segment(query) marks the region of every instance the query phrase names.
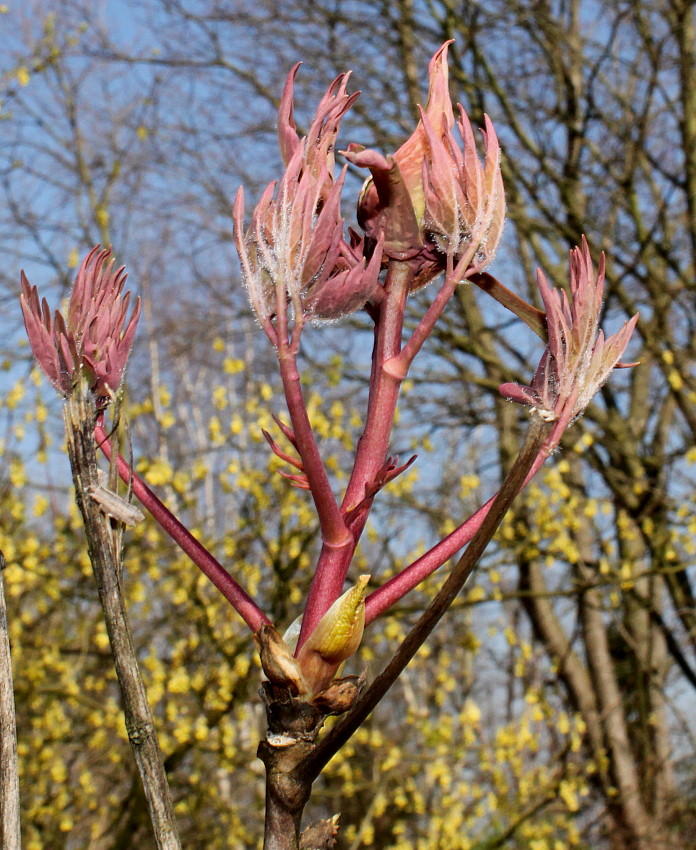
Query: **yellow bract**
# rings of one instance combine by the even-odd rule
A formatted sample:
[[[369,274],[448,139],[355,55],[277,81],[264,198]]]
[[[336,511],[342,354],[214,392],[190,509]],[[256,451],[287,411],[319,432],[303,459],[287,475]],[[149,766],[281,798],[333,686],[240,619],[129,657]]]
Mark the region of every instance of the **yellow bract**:
[[[370,575],[361,575],[356,585],[336,600],[323,617],[305,644],[301,654],[312,651],[318,653],[326,662],[339,664],[353,655],[359,646],[364,628],[365,612],[364,603],[365,589],[370,579]]]

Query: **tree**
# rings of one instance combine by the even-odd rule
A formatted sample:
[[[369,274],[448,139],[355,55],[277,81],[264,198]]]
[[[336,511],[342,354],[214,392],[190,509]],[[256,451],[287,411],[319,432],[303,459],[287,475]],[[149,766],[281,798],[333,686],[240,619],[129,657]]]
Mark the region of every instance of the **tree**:
[[[593,758],[603,754],[618,726],[628,730],[628,765],[611,763],[607,773],[595,772],[589,802],[605,798],[613,840],[630,843],[643,815],[624,812],[631,787],[619,782],[619,769],[644,779],[643,808],[655,805],[649,829],[661,820],[677,829],[680,816],[678,797],[672,809],[667,743],[673,688],[689,679],[690,589],[686,579],[691,535],[688,472],[684,462],[693,415],[693,397],[689,395],[692,305],[688,297],[693,264],[688,222],[688,144],[662,151],[665,126],[674,121],[674,136],[688,140],[689,9],[630,7],[613,12],[584,4],[561,10],[544,6],[468,6],[466,12],[443,5],[409,10],[406,4],[386,4],[380,10],[335,7],[328,21],[324,9],[284,6],[258,20],[237,18],[231,4],[206,16],[204,8],[148,6],[161,28],[159,45],[181,49],[127,56],[105,44],[98,60],[89,46],[94,69],[107,57],[127,74],[157,65],[159,92],[167,91],[166,74],[178,84],[208,72],[235,94],[234,104],[245,81],[255,87],[255,106],[278,78],[277,68],[307,54],[306,30],[292,28],[283,16],[301,15],[312,33],[313,75],[304,70],[299,79],[320,87],[324,78],[353,65],[365,91],[353,112],[367,127],[360,133],[346,122],[346,135],[393,151],[407,134],[411,107],[419,98],[417,68],[441,39],[458,31],[454,57],[467,108],[477,124],[484,109],[490,112],[502,136],[510,219],[496,274],[506,280],[505,268],[528,270],[508,272],[521,293],[538,262],[559,283],[564,251],[584,228],[592,245],[605,245],[613,271],[609,304],[617,319],[640,308],[646,349],[628,387],[604,391],[604,405],[589,409],[581,424],[587,431],[565,473],[549,476],[549,490],[535,492],[533,504],[503,531],[520,567],[520,588],[541,649],[568,662],[559,668],[571,711],[582,710]],[[469,290],[459,289],[457,308],[446,312],[435,361],[428,361],[428,426],[440,446],[443,425],[458,421],[472,429],[490,422],[511,441],[497,450],[504,466],[514,450],[517,418],[512,407],[495,400],[490,390],[513,377],[527,383],[534,367],[526,362],[527,340],[512,349],[482,318],[481,304]],[[169,164],[198,162],[203,186],[187,199],[222,210],[224,179],[200,165],[190,123],[180,126],[180,158],[164,155]],[[254,81],[243,74],[230,39],[242,27],[271,60],[267,71],[258,63]],[[615,707],[612,695],[630,690],[625,707],[596,719],[597,698]],[[369,56],[402,76],[375,75],[368,86],[362,71]],[[435,513],[422,483],[410,497],[420,517]],[[460,404],[450,387],[472,377],[485,396],[470,391]],[[471,456],[460,460],[455,444],[449,448],[449,470],[473,468]],[[185,257],[191,280],[204,278],[195,254]],[[374,100],[386,86],[392,95],[387,111],[374,109]],[[415,427],[424,425],[418,383],[408,397],[417,402]],[[219,294],[224,273],[213,271],[209,286]],[[540,539],[529,541],[524,527],[537,521]],[[570,581],[564,570],[578,583],[577,604],[571,608]],[[453,474],[446,483],[449,503],[459,483]],[[613,512],[617,534],[602,519],[604,508]],[[201,216],[202,233],[223,231]],[[629,431],[617,412],[631,410]],[[513,593],[514,581],[504,578],[502,593]],[[234,167],[220,155],[210,160],[217,166]],[[359,58],[348,55],[351,44],[359,44]],[[569,506],[559,505],[555,492],[571,500]],[[578,702],[594,691],[595,705]],[[364,24],[353,42],[354,20]],[[504,548],[491,556],[506,564]],[[112,198],[110,222],[118,222]],[[661,684],[670,666],[667,691]],[[553,571],[540,569],[551,558]],[[558,267],[548,264],[555,251]],[[179,381],[172,391],[184,394]]]

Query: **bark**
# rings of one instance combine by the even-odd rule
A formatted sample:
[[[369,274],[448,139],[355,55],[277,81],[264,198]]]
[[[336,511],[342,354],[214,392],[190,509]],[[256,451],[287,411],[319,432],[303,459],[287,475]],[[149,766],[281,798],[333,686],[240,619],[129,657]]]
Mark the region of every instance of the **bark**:
[[[6,565],[4,557],[0,551],[0,829],[1,845],[4,850],[21,850],[19,778],[13,681],[3,574]]]
[[[623,818],[624,845],[638,850],[651,850],[651,820],[642,802],[637,768],[631,748],[623,710],[623,699],[614,673],[605,626],[602,616],[601,597],[596,589],[588,587],[582,595],[580,605],[583,636],[592,683],[602,715],[612,777],[619,795]]]
[[[629,733],[625,703],[626,696],[621,689],[610,646],[608,624],[604,616],[602,598],[596,586],[597,574],[591,566],[594,560],[593,533],[587,517],[580,517],[573,535],[578,549],[579,559],[576,569],[580,582],[579,607],[582,635],[590,678],[601,717],[609,764],[610,775],[617,792],[617,808],[612,807],[612,812],[619,815],[619,834],[615,837],[625,847],[637,850],[648,850],[661,830],[660,825],[652,818],[642,794],[641,767],[634,742]],[[570,458],[573,479],[577,486],[583,481],[577,458]]]
[[[314,749],[316,737],[323,723],[323,716],[317,708],[306,702],[293,698],[286,688],[265,682],[262,694],[265,700],[268,729],[265,738],[259,745],[258,756],[266,767],[266,806],[263,850],[299,850],[300,830],[302,815],[311,793],[312,781],[298,774],[297,767]]]
[[[592,566],[593,550],[591,530],[583,517],[574,534],[581,559],[576,571],[583,589],[579,598],[579,609],[587,665],[571,648],[572,642],[554,611],[540,564],[523,559],[520,564],[520,586],[522,602],[531,620],[535,633],[558,664],[559,675],[575,708],[581,713],[587,727],[587,742],[598,769],[598,780],[606,799],[615,846],[632,849],[646,847],[658,840],[669,846],[664,827],[674,786],[665,727],[663,685],[667,662],[665,641],[654,616],[646,604],[625,605],[624,628],[629,642],[629,657],[639,668],[639,675],[631,674],[623,689],[618,676],[609,633],[610,626],[603,613],[602,597],[596,586],[597,576]],[[621,536],[621,562],[645,555],[639,534]],[[649,601],[659,615],[659,587],[653,586],[660,578],[639,579],[640,599]],[[642,739],[629,723],[628,700],[640,700],[645,701]],[[580,486],[581,472],[574,458],[573,480]]]
[[[684,152],[685,185],[688,216],[688,229],[691,241],[692,253],[692,262],[696,267],[696,21],[696,12],[692,0],[677,0],[672,3],[673,29],[679,52],[678,56],[681,88],[680,92],[683,115],[681,124],[682,138],[682,148]]]
[[[121,583],[121,565],[116,533],[109,518],[90,494],[99,486],[94,435],[95,411],[93,403],[82,397],[79,386],[73,397],[66,402],[65,417],[68,449],[78,505],[83,517],[90,556],[112,650],[117,677],[121,691],[127,732],[144,789],[155,839],[160,850],[180,850],[178,831],[174,819],[172,803],[152,714],[139,668],[126,613]]]
[[[634,652],[636,670],[635,687],[639,701],[640,734],[642,749],[639,760],[641,767],[643,796],[656,824],[664,824],[675,787],[666,724],[664,685],[669,666],[665,640],[649,610],[639,602],[635,595],[627,593],[625,604],[625,622],[630,648]],[[646,568],[649,564],[647,553],[638,529],[634,527],[632,534],[624,535],[619,542],[622,562],[634,564],[634,571],[642,575],[636,580],[635,589],[641,598],[648,599],[657,615],[663,610],[664,582],[660,574],[646,574]]]
[[[600,712],[589,674],[580,657],[571,648],[572,644],[554,610],[548,595],[548,588],[543,578],[542,569],[538,563],[522,560],[520,564],[520,588],[524,608],[531,621],[535,634],[545,647],[549,655],[558,665],[558,673],[574,708],[581,714],[587,728],[587,739],[592,757],[598,767],[600,782],[605,793],[611,784],[605,766],[605,745]]]

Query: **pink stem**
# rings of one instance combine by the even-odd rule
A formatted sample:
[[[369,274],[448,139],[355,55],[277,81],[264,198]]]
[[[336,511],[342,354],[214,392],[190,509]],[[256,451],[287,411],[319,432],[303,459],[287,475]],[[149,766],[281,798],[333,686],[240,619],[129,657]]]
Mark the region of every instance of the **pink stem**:
[[[483,522],[496,498],[494,495],[461,525],[426,553],[365,598],[366,625],[371,623],[441,566],[461,548],[469,543]],[[523,488],[529,483],[558,444],[568,422],[564,416],[556,425],[552,433],[539,453],[524,481]]]
[[[391,260],[386,285],[386,298],[380,309],[380,316],[375,349],[365,429],[359,441],[355,463],[342,505],[344,512],[351,510],[363,500],[366,486],[370,485],[386,460],[395,412],[402,379],[389,374],[384,368],[385,363],[400,352],[406,299],[413,276],[409,263]]]
[[[119,475],[124,482],[132,487],[133,492],[162,528],[192,560],[220,591],[254,633],[264,624],[270,624],[270,621],[253,600],[205,548],[166,507],[138,475],[132,470],[127,462],[122,456],[118,454],[117,463]],[[97,444],[108,460],[111,460],[112,451],[109,439],[102,425],[98,423],[95,429],[95,437]]]
[[[385,371],[384,363],[401,351],[401,343],[405,303],[413,273],[409,263],[391,260],[385,286],[385,296],[379,308],[366,425],[358,444],[355,463],[342,505],[344,514],[364,499],[366,486],[370,484],[386,459],[401,380]],[[298,651],[324,614],[341,593],[357,542],[363,529],[369,513],[369,508],[352,528],[352,545],[339,548],[323,545],[303,615],[302,627],[297,647]]]
[[[303,471],[307,478],[320,524],[322,538],[325,544],[334,549],[353,545],[353,538],[346,526],[332,489],[320,454],[308,416],[302,392],[295,354],[288,349],[279,349],[278,360],[289,413],[298,450],[301,458]]]
[[[290,339],[286,286],[276,286],[277,353],[279,368],[293,431],[293,443],[299,452],[303,471],[306,477],[320,524],[322,539],[327,546],[337,548],[352,545],[353,539],[345,524],[328,478],[307,412],[297,367],[297,355],[304,323],[301,303],[294,297],[295,322]]]
[[[453,294],[457,285],[469,275],[475,273],[475,268],[468,269],[468,259],[465,255],[455,269],[450,255],[447,259],[447,271],[443,285],[416,328],[400,352],[385,362],[384,369],[390,374],[403,380],[406,376],[414,359],[431,333]],[[457,273],[462,266],[462,261],[466,263],[464,274]],[[476,246],[468,252],[472,257]]]

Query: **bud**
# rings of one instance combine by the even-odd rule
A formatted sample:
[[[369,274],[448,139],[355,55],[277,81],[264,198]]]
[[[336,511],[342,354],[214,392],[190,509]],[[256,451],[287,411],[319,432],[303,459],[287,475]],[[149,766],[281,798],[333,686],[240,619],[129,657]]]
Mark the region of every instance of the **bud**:
[[[253,634],[258,647],[263,672],[271,684],[286,688],[293,696],[304,695],[307,691],[307,686],[298,662],[283,639],[272,624],[264,624]]]
[[[463,144],[463,149],[452,132],[455,122],[449,94],[447,59],[448,42],[434,55],[429,68],[429,94],[425,109],[420,109],[421,118],[413,134],[393,156],[386,157],[357,145],[350,145],[344,155],[353,164],[368,168],[372,175],[364,187],[358,206],[358,218],[367,235],[376,239],[380,231],[385,233],[385,254],[396,259],[409,260],[418,268],[415,288],[428,282],[447,266],[447,257],[457,263],[467,250],[471,255],[468,265],[474,271],[479,271],[492,260],[502,235],[505,212],[505,202],[500,163],[500,151],[493,125],[486,115],[483,135],[485,150],[485,166],[480,162],[471,125],[461,105],[458,127]]]
[[[352,707],[365,684],[365,675],[360,676],[351,676],[331,681],[328,687],[319,693],[312,699],[312,703],[325,715],[339,715],[347,712]]]
[[[601,255],[598,272],[596,277],[587,242],[583,235],[581,247],[570,251],[570,300],[562,290],[552,289],[541,271],[537,274],[539,290],[545,305],[548,344],[530,386],[523,386],[513,383],[502,384],[499,389],[502,395],[516,402],[529,405],[550,421],[562,419],[567,422],[580,415],[595,394],[605,382],[615,367],[624,366],[619,361],[629,341],[638,319],[637,314],[624,324],[618,332],[606,339],[599,325],[602,307],[605,273],[605,256]]]
[[[341,664],[356,652],[361,641],[365,623],[365,590],[370,579],[370,575],[361,575],[354,587],[337,599],[322,618],[299,652],[298,661],[305,679],[309,684],[311,693],[316,694],[325,689],[332,680]]]
[[[86,377],[95,396],[103,401],[109,398],[120,385],[130,352],[140,313],[140,298],[136,299],[135,306],[128,319],[130,292],[122,294],[127,275],[123,266],[115,270],[110,248],[102,250],[96,245],[83,260],[70,295],[66,321],[58,310],[52,317],[45,298],[39,303],[37,287],[31,286],[23,271],[21,275],[22,293],[20,299],[26,329],[34,356],[51,383],[63,396],[70,396],[81,373]]]
[[[339,829],[338,822],[339,824],[340,813],[326,820],[322,820],[312,824],[304,830],[300,838],[300,850],[330,850],[336,846],[336,839]]]
[[[340,205],[346,168],[334,182],[334,147],[341,119],[359,94],[347,95],[345,90],[349,74],[342,75],[333,82],[319,104],[307,137],[300,139],[295,128],[292,103],[295,66],[288,77],[279,110],[279,141],[285,172],[280,181],[269,184],[254,211],[250,228],[245,231],[243,189],[238,190],[233,213],[236,244],[251,305],[267,331],[273,318],[287,312],[287,300],[291,303],[297,317],[328,319],[339,318],[363,306],[375,290],[381,262],[381,248],[376,249],[369,263],[344,241]]]

